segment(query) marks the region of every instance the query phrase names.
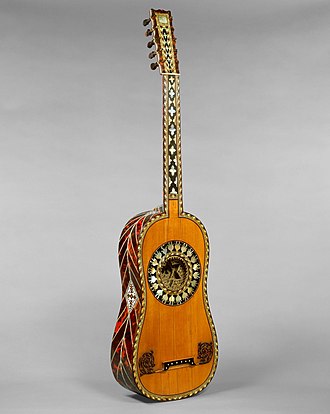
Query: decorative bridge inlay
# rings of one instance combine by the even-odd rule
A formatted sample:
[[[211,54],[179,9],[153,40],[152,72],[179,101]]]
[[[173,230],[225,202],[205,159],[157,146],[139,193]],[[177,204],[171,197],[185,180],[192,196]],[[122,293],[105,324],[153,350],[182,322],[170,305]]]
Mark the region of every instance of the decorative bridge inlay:
[[[177,359],[160,363],[161,362],[156,363],[153,349],[142,354],[139,359],[139,370],[140,376],[147,374],[158,374],[171,369],[181,368],[185,368],[187,365],[191,367],[195,367],[199,365],[207,364],[212,360],[213,354],[213,346],[212,342],[199,342],[198,345],[198,354],[197,358],[200,361],[196,363],[194,357],[185,358]],[[159,369],[154,369],[157,365],[162,367]]]
[[[199,363],[201,364],[205,364],[211,361],[213,354],[213,343],[211,342],[200,342],[198,345],[198,359],[200,360]]]
[[[194,361],[194,358],[187,358],[185,359],[181,359],[173,361],[163,363],[164,369],[164,371],[167,371],[169,368],[174,367],[172,368],[182,365],[187,365],[187,364],[192,366],[196,365]]]
[[[152,350],[143,354],[142,355],[139,360],[139,366],[140,374],[141,376],[145,374],[150,374],[154,372],[154,367],[155,367],[153,351]]]

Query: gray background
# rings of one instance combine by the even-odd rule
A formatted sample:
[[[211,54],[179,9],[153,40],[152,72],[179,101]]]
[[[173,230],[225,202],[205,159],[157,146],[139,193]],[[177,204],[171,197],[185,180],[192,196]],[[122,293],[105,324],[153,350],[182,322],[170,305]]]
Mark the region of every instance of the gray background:
[[[330,2],[314,0],[234,1],[146,1],[2,0],[0,17],[1,77],[0,169],[1,350],[0,413],[108,413],[118,410],[140,412],[175,412],[272,413],[330,413],[329,251],[330,99]],[[166,404],[147,404],[116,384],[108,367],[108,348],[119,305],[121,288],[116,253],[119,234],[126,220],[139,211],[155,207],[161,203],[161,77],[149,70],[142,22],[151,6],[173,10],[181,66],[184,187],[185,209],[199,217],[208,228],[211,244],[209,296],[221,343],[221,358],[217,375],[206,391],[195,398]]]

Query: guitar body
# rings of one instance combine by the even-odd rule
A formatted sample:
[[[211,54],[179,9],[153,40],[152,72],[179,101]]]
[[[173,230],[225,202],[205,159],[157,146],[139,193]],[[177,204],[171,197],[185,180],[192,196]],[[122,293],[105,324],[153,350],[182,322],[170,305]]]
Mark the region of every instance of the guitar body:
[[[192,297],[179,306],[165,304],[155,297],[151,289],[146,289],[146,299],[145,310],[137,345],[137,358],[140,362],[147,353],[153,350],[154,364],[153,369],[156,373],[142,375],[138,372],[138,380],[142,386],[143,391],[155,397],[164,396],[172,399],[195,394],[207,385],[215,371],[216,359],[213,352],[216,347],[216,339],[213,324],[209,310],[206,289],[206,283],[208,260],[208,239],[204,228],[199,221],[189,214],[179,218],[174,203],[172,216],[170,204],[170,216],[156,221],[150,226],[144,236],[141,253],[144,285],[148,287],[148,266],[154,253],[159,246],[166,245],[172,241],[180,241],[189,244],[199,257],[200,265],[200,278],[198,286]],[[193,360],[194,364],[186,363],[174,364],[167,371],[161,370],[165,362],[187,361]],[[207,362],[199,363],[202,359],[200,347],[203,343],[208,349]]]
[[[215,374],[218,357],[217,337],[209,306],[207,292],[207,280],[209,253],[209,244],[206,230],[200,221],[192,215],[183,211],[180,138],[179,76],[167,75],[169,68],[163,76],[164,162],[164,202],[162,207],[142,213],[132,218],[123,229],[119,244],[119,262],[122,285],[122,296],[121,305],[111,345],[111,366],[116,380],[123,386],[130,390],[155,400],[176,400],[196,394],[207,386]],[[172,19],[170,12],[159,10],[151,10],[154,27],[162,26],[158,34],[169,32]],[[174,73],[178,75],[178,68]],[[172,49],[176,50],[172,43]]]

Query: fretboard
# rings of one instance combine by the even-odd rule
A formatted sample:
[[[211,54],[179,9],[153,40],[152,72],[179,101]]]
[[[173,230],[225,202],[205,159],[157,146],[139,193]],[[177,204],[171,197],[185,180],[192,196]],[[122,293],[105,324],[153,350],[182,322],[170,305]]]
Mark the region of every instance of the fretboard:
[[[182,181],[181,158],[181,144],[180,109],[180,98],[179,75],[163,74],[163,147],[163,200],[165,211],[168,211],[169,200],[178,200],[179,213],[182,211]]]

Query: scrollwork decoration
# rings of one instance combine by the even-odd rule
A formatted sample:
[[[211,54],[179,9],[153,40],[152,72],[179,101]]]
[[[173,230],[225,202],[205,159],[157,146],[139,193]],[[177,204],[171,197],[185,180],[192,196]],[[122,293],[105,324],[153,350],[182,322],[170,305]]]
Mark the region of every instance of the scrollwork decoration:
[[[198,345],[198,359],[200,359],[199,363],[201,364],[205,364],[211,361],[213,354],[213,343],[211,342],[200,342]]]
[[[154,372],[154,367],[155,367],[153,351],[152,350],[150,351],[142,354],[142,355],[139,359],[139,366],[140,376],[147,374],[150,374]]]

